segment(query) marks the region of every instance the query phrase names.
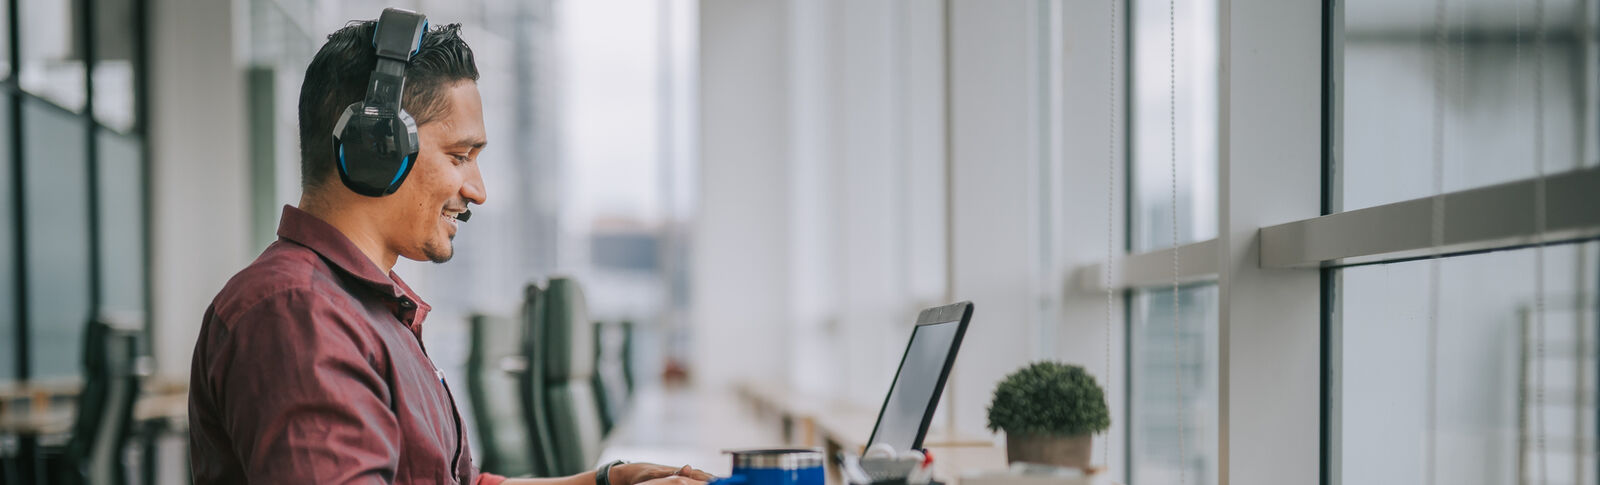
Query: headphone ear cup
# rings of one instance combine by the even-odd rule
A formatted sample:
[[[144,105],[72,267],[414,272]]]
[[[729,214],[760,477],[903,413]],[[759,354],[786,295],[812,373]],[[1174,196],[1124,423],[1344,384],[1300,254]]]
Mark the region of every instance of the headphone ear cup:
[[[385,10],[374,27],[373,43],[378,59],[368,83],[364,101],[353,103],[346,108],[333,128],[333,148],[341,181],[354,192],[371,197],[382,197],[396,192],[415,165],[418,152],[417,128],[413,118],[402,109],[406,67],[419,48],[427,25],[426,17],[411,11],[390,8]]]
[[[357,103],[348,108],[336,127],[341,128],[332,141],[341,181],[353,192],[371,197],[382,197],[396,192],[415,165],[417,150],[416,127],[408,115],[386,116],[366,114]]]
[[[403,162],[391,182],[386,193],[392,193],[398,190],[417,164],[420,147],[418,137],[418,131],[413,118],[404,109],[398,112],[396,127],[400,131],[396,133],[395,145],[398,151],[403,154]]]

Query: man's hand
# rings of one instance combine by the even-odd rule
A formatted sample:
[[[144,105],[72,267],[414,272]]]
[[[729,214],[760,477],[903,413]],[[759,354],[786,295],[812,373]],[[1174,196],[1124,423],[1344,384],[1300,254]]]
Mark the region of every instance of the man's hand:
[[[648,481],[648,485],[700,485],[714,478],[705,472],[686,465],[680,468],[644,463],[616,464],[607,475],[611,485],[645,485]]]
[[[703,485],[707,482],[682,476],[667,476],[667,477],[652,479],[637,485]]]

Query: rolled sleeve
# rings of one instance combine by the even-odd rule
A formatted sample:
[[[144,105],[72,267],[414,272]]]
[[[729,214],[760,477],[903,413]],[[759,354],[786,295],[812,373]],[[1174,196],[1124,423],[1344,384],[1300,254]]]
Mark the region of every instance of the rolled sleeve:
[[[399,466],[401,431],[391,404],[392,397],[383,376],[381,346],[375,343],[364,322],[346,316],[324,296],[310,291],[293,290],[271,295],[239,315],[226,332],[218,337],[206,376],[216,394],[235,456],[250,483],[393,483]]]

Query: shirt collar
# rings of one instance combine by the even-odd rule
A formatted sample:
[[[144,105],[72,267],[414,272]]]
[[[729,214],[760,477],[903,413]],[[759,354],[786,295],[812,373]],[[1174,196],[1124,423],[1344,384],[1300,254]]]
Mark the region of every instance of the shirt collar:
[[[332,267],[368,285],[379,292],[394,298],[408,297],[425,311],[431,309],[392,270],[387,276],[343,233],[335,227],[307,212],[289,205],[284,205],[277,234],[280,238],[305,246],[329,262]]]

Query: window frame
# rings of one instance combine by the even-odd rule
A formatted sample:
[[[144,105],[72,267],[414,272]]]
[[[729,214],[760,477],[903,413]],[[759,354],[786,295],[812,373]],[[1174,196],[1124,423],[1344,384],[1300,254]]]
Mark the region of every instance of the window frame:
[[[133,316],[147,335],[151,330],[151,288],[150,179],[149,145],[147,141],[149,48],[148,33],[148,0],[130,0],[132,30],[135,44],[131,48],[133,55],[133,127],[126,131],[105,125],[95,118],[94,99],[94,68],[97,62],[96,0],[73,0],[72,8],[81,13],[74,18],[84,62],[83,84],[85,92],[83,106],[76,110],[64,108],[50,99],[28,91],[20,85],[22,42],[19,20],[22,0],[10,0],[4,4],[8,55],[11,61],[5,79],[0,80],[0,96],[7,96],[11,103],[10,109],[0,115],[10,117],[11,145],[1,152],[12,175],[13,220],[16,224],[12,254],[0,256],[14,258],[17,272],[6,276],[14,279],[16,306],[10,310],[16,322],[11,358],[15,359],[15,373],[1,376],[0,381],[27,382],[37,373],[32,364],[30,317],[27,263],[30,253],[26,232],[28,217],[25,159],[24,104],[41,103],[50,108],[60,109],[84,125],[87,163],[84,185],[87,189],[88,253],[83,256],[89,261],[88,315],[100,315],[102,306],[102,235],[100,231],[100,153],[98,139],[102,133],[131,137],[139,144],[138,191],[142,249],[138,266],[143,286],[141,290],[142,311],[137,315],[119,315],[119,322]],[[149,348],[147,344],[141,353],[148,356]]]
[[[1219,483],[1309,483],[1321,474],[1321,430],[1322,314],[1322,272],[1265,268],[1259,264],[1258,232],[1261,226],[1321,215],[1322,158],[1322,5],[1264,0],[1220,0],[1218,4],[1220,78],[1218,82],[1218,237],[1177,246],[1181,284],[1215,280],[1219,287],[1218,455]],[[1136,288],[1171,285],[1172,247],[1153,251],[1120,255],[1107,269],[1100,263],[1076,265],[1072,282],[1075,291],[1105,291],[1102,280],[1110,270],[1113,289],[1122,291],[1124,314],[1128,313],[1127,295]],[[1243,458],[1267,454],[1282,458],[1268,463]],[[1284,438],[1286,430],[1302,430]],[[1251,417],[1233,421],[1232,415]]]

